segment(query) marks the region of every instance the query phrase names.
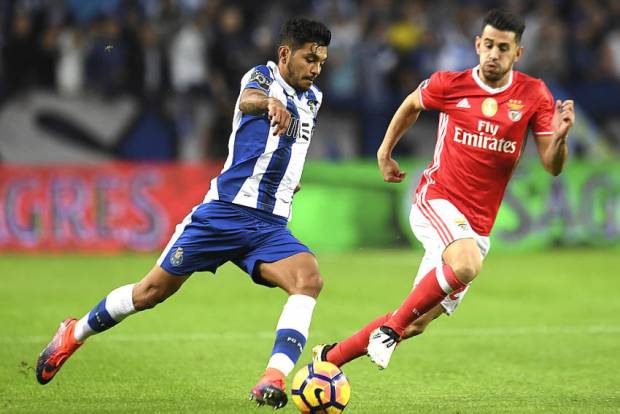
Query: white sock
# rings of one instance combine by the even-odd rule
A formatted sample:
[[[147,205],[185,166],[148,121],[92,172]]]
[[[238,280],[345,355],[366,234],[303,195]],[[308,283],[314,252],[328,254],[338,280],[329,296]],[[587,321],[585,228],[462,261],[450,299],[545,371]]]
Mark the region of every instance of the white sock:
[[[307,339],[313,311],[316,303],[316,299],[310,296],[302,295],[291,295],[285,305],[277,325],[276,337],[271,357],[268,364],[268,368],[274,368],[279,370],[286,376],[293,370],[294,366],[302,352]]]
[[[81,342],[93,335],[108,329],[120,322],[128,316],[136,312],[133,302],[133,288],[136,284],[130,284],[118,288],[109,293],[102,301],[76,323],[74,333],[74,337],[77,341]]]
[[[97,332],[92,329],[88,324],[88,318],[90,313],[88,313],[80,319],[76,324],[73,335],[74,335],[75,340],[79,342],[83,342],[83,341]]]

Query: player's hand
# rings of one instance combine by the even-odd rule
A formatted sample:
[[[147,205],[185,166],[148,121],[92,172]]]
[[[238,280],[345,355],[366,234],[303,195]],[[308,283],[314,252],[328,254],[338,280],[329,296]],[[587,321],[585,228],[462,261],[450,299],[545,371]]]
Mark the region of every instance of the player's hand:
[[[400,170],[399,163],[390,157],[378,157],[378,162],[379,168],[383,176],[385,182],[398,183],[402,182],[406,176],[406,172]]]
[[[557,100],[556,102],[554,115],[553,118],[553,124],[556,136],[562,139],[565,139],[567,135],[569,130],[573,125],[575,120],[574,105],[574,100],[564,100],[566,101]]]
[[[291,118],[291,114],[282,103],[282,102],[277,99],[273,98],[268,98],[268,118],[270,122],[271,127],[274,127],[273,136],[285,134],[288,128]]]

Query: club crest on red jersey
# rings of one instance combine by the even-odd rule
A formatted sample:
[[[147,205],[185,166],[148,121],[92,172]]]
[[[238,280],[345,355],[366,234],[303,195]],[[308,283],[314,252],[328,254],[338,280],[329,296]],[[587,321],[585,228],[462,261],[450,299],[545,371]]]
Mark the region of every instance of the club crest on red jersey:
[[[522,110],[524,106],[521,100],[511,99],[510,99],[507,104],[508,108],[509,108],[508,112],[508,116],[510,120],[514,122],[518,122],[522,117]]]
[[[497,101],[493,98],[490,98],[490,97],[483,100],[481,110],[482,108],[482,113],[487,117],[493,117],[497,112],[498,106]]]

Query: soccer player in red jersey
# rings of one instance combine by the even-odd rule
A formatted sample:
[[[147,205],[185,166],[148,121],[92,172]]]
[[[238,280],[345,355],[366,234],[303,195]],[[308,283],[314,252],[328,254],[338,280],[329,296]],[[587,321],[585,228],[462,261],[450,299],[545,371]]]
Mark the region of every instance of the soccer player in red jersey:
[[[326,360],[339,366],[366,353],[382,369],[387,367],[393,351],[401,340],[422,333],[430,322],[444,313],[451,314],[462,299],[472,281],[479,273],[490,246],[489,236],[508,182],[522,154],[528,132],[531,128],[544,169],[555,176],[561,173],[567,157],[567,135],[574,122],[573,100],[555,101],[543,81],[512,69],[523,53],[520,41],[525,25],[519,16],[500,10],[492,10],[484,17],[481,34],[475,39],[475,48],[479,58],[479,66],[462,72],[436,72],[405,99],[393,117],[377,154],[379,167],[386,183],[401,183],[406,175],[392,157],[392,151],[404,132],[414,124],[422,110],[436,110],[440,112],[436,146],[432,161],[423,174],[416,191],[410,215],[410,223],[415,236],[424,245],[425,253],[412,290],[397,310],[381,316],[350,337],[334,345],[317,345],[313,351],[315,360]]]

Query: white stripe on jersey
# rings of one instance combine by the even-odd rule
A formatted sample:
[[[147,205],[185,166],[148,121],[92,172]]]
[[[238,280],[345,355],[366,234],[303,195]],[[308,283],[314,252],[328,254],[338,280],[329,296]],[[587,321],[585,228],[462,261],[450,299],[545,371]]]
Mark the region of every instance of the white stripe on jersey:
[[[229,136],[228,149],[228,154],[225,162],[220,174],[229,169],[232,164],[234,156],[234,149],[236,134],[240,126],[243,114],[239,109],[239,103],[241,96],[241,92],[236,101],[232,125],[232,130]],[[219,200],[219,195],[217,181],[219,175],[211,180],[210,188],[203,201],[205,203],[211,200]],[[241,88],[248,83],[248,82],[253,71],[249,71],[242,77],[241,84]]]
[[[440,116],[437,134],[437,141],[432,165],[424,171],[423,175],[426,177],[426,182],[419,194],[420,201],[426,201],[426,193],[429,185],[435,182],[432,178],[432,174],[439,169],[440,165],[441,153],[443,149],[444,139],[446,134],[449,117],[447,114],[442,112]]]
[[[432,165],[423,172],[426,178],[426,182],[415,201],[420,209],[431,223],[438,233],[443,242],[446,246],[452,241],[452,237],[449,231],[441,219],[432,208],[426,199],[426,193],[429,186],[436,182],[431,176],[440,168],[441,159],[441,155],[446,134],[449,117],[447,114],[442,112],[440,116],[437,134],[437,141]]]
[[[280,136],[272,134],[275,127],[271,126],[269,130],[269,134],[263,154],[258,158],[251,176],[246,179],[238,193],[234,199],[233,203],[250,207],[257,208],[259,193],[259,187],[264,174],[268,167],[274,152],[277,148],[280,141]],[[287,102],[287,98],[283,90],[272,88],[269,95],[281,101]],[[286,215],[288,217],[288,209]]]
[[[288,169],[285,174],[276,192],[276,203],[273,214],[291,217],[291,203],[285,200],[292,200],[295,187],[300,181],[307,151],[309,143],[305,143],[305,150],[303,147],[304,143],[297,143],[293,145],[290,162],[300,166],[302,168],[296,169]]]
[[[423,109],[427,109],[425,105],[424,104],[423,100],[422,91],[420,87],[418,88],[418,92],[420,103]]]
[[[193,214],[198,207],[199,206],[195,206],[183,220],[183,221],[176,226],[175,231],[171,237],[168,243],[157,260],[157,264],[161,266],[162,263],[166,256],[168,252],[181,235],[188,224],[191,223],[191,218]]]

